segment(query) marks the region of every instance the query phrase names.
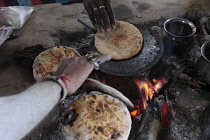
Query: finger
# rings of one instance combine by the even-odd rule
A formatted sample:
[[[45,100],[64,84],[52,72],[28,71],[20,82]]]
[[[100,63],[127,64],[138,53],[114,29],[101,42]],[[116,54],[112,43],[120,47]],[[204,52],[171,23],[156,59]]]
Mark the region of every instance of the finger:
[[[69,64],[73,62],[74,60],[75,62],[75,58],[73,57],[74,58],[65,59],[63,60],[54,74],[56,76],[57,76],[65,70],[65,69],[68,65]]]
[[[92,7],[87,4],[84,4],[85,9],[87,12],[92,23],[94,27],[96,27],[96,23],[97,24],[94,17],[94,13],[92,8],[90,8]]]
[[[116,27],[116,20],[115,19],[113,10],[111,6],[111,1],[109,0],[105,0],[105,4],[108,16],[109,16],[110,23],[113,29],[117,28]]]
[[[100,54],[97,52],[93,52],[94,57],[95,57],[99,59],[103,62],[111,60],[111,55]]]
[[[101,15],[101,20],[103,21],[103,25],[106,31],[109,31],[107,32],[111,31],[111,27],[109,17],[107,13],[106,8],[104,5],[104,2],[100,1],[94,1],[97,6],[98,8],[99,6],[100,17]]]
[[[103,62],[111,60],[111,55],[102,55],[96,52],[95,52],[91,54],[95,57],[92,58],[97,58],[100,62],[98,63],[103,63]],[[89,63],[92,67],[94,63],[93,62],[92,60],[91,62],[92,59],[88,61],[88,65]],[[86,60],[88,60],[88,57],[86,57]]]
[[[99,55],[97,58],[102,61],[99,63],[103,63],[103,62],[111,60],[111,55]]]
[[[90,5],[93,10],[94,15],[96,22],[98,26],[101,31],[104,31],[104,28],[102,20],[100,14],[99,9],[98,9],[96,4],[94,2],[90,4]]]
[[[106,11],[105,7],[101,8],[99,8],[100,13],[101,17],[102,20],[106,31],[109,31],[107,32],[111,31],[111,27],[109,17]]]
[[[81,56],[78,62],[79,64],[84,65],[89,65],[89,61],[87,57],[88,56]]]

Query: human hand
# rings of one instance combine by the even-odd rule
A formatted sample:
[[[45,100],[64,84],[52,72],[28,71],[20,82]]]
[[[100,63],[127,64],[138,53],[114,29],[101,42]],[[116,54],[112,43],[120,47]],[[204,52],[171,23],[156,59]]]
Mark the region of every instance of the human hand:
[[[116,27],[115,22],[114,13],[111,6],[111,0],[84,0],[84,6],[94,27],[97,27],[97,25],[99,29],[104,32],[105,31],[110,32],[112,27],[112,29],[115,29]]]
[[[63,76],[67,78],[67,80],[65,80],[65,83],[67,87],[67,91],[68,95],[70,95],[76,91],[83,83],[87,78],[92,71],[94,67],[94,65],[93,61],[87,59],[87,56],[82,56],[80,57],[74,57],[67,59],[63,60],[61,64],[57,70],[54,75],[57,77],[59,77]],[[99,63],[102,63],[111,59],[111,56],[109,55],[101,55],[97,53],[94,53],[94,57],[102,61]]]

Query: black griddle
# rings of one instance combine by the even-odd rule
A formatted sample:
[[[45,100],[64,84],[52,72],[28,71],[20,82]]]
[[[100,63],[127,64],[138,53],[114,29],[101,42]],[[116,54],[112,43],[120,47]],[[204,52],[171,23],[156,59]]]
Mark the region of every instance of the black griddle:
[[[111,60],[100,64],[100,71],[101,71],[108,74],[118,76],[125,76],[140,75],[151,68],[159,62],[163,54],[164,50],[164,46],[163,41],[159,33],[158,33],[150,28],[146,27],[143,27],[139,25],[133,25],[135,26],[140,30],[143,36],[144,41],[143,42],[143,49],[136,55],[129,59],[123,60]],[[90,51],[97,51],[94,44],[94,38],[90,46]]]

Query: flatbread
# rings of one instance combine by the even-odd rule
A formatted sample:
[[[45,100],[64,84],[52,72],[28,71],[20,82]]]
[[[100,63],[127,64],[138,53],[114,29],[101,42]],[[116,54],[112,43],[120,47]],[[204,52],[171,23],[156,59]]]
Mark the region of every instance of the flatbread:
[[[35,58],[33,65],[33,75],[36,81],[40,81],[45,78],[53,75],[56,70],[57,70],[59,66],[62,61],[62,60],[73,57],[77,56],[81,56],[80,55],[75,49],[69,47],[59,46],[57,47],[55,47],[42,52]]]
[[[119,60],[126,59],[130,58],[139,53],[142,48],[143,44],[143,37],[140,31],[133,25],[129,23],[121,21],[117,21],[116,24],[116,30],[111,32],[109,36],[100,31],[97,32],[95,36],[95,46],[99,53],[100,52],[102,54],[108,54],[112,56],[112,59]]]
[[[69,106],[68,111],[73,111],[75,112],[73,118],[68,124],[64,124],[64,135],[66,138],[66,140],[127,140],[130,133],[132,123],[130,114],[126,106],[120,101],[118,99],[106,94],[102,94],[101,92],[93,91],[89,93],[91,94],[86,94],[80,97],[76,100]]]

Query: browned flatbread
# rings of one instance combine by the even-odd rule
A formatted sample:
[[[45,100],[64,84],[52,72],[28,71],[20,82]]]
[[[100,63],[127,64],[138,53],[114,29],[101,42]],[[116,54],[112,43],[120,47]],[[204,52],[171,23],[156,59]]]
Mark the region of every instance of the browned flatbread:
[[[116,24],[117,28],[116,30],[111,32],[109,36],[100,31],[97,32],[95,36],[95,46],[100,53],[103,54],[108,54],[112,56],[112,59],[118,60],[127,59],[132,57],[138,53],[139,53],[142,48],[143,44],[143,37],[139,30],[133,25],[129,23],[121,21],[117,21]]]
[[[74,49],[69,47],[59,46],[57,47],[55,47],[42,52],[35,58],[33,65],[33,74],[36,81],[41,81],[42,79],[53,75],[54,73],[58,68],[63,59],[69,58],[71,57],[80,56],[80,54]]]
[[[127,140],[130,133],[132,123],[130,114],[126,106],[120,101],[116,98],[110,97],[112,96],[105,94],[100,93],[102,92],[93,91],[89,94],[86,94],[80,97],[76,100],[69,106],[68,111],[73,110],[71,111],[75,111],[74,118],[71,122],[72,123],[64,125],[64,134],[66,138],[66,140]]]

